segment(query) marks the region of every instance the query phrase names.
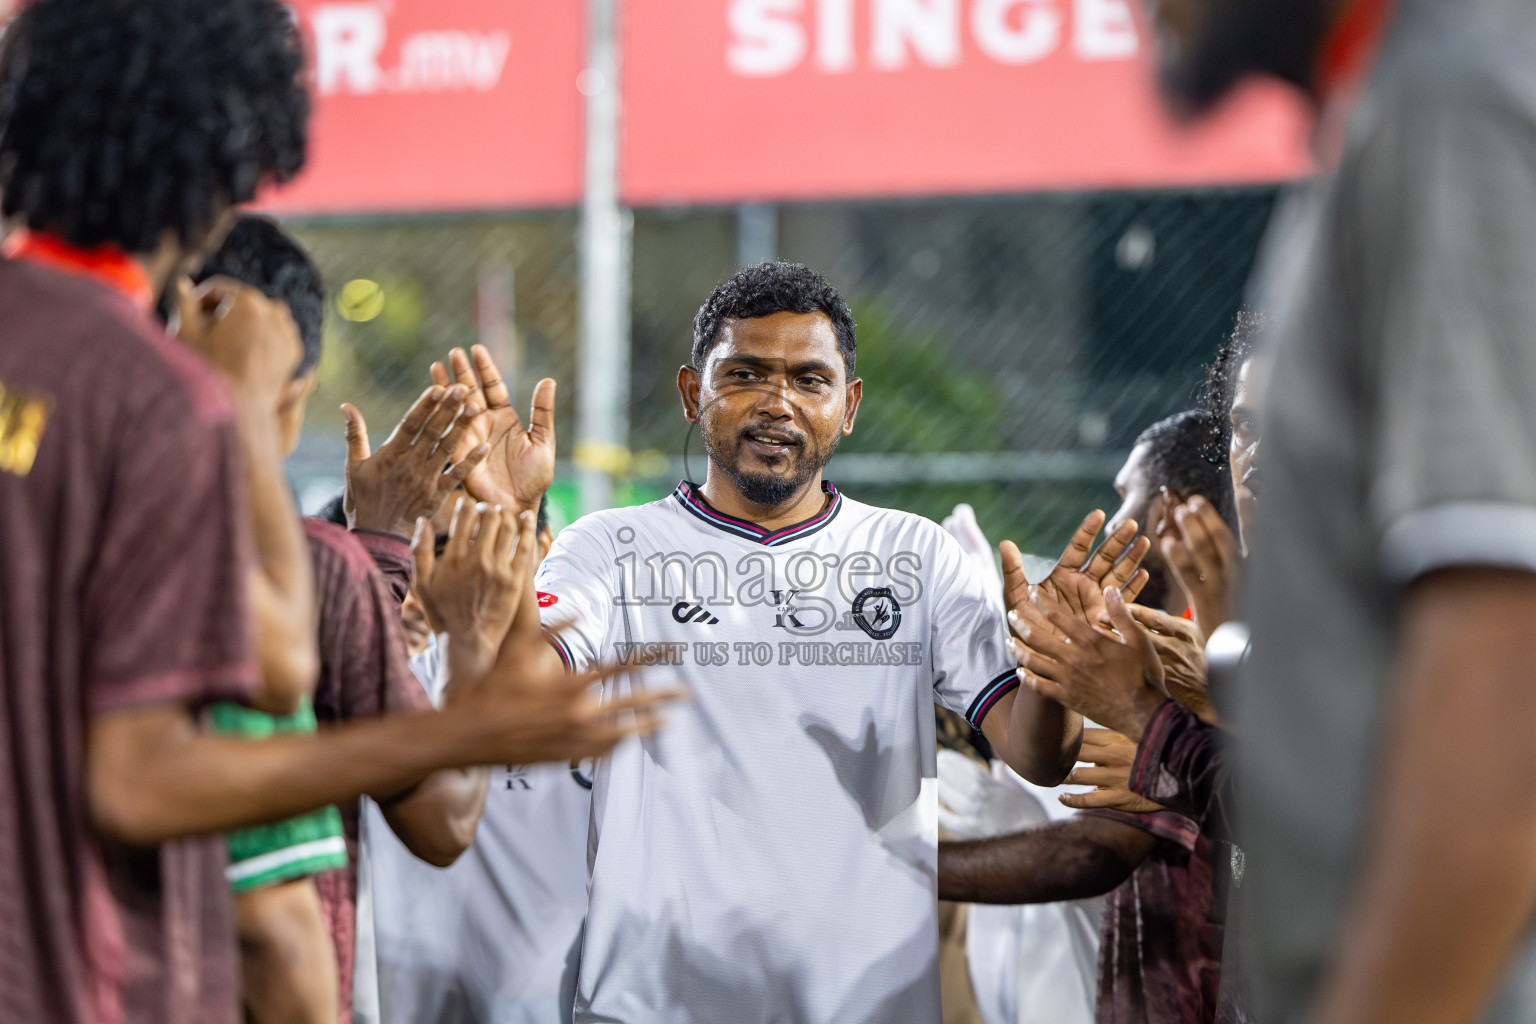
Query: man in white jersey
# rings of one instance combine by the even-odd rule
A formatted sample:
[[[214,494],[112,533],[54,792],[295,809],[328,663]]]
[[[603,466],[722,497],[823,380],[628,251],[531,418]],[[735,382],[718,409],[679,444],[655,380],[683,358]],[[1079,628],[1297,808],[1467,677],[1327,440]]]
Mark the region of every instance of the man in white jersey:
[[[560,534],[537,579],[546,627],[565,627],[554,642],[569,665],[655,657],[691,687],[692,701],[657,735],[622,746],[596,766],[589,854],[589,904],[575,998],[576,1024],[936,1023],[940,1018],[937,966],[934,700],[941,701],[982,728],[999,755],[1027,776],[1064,775],[1075,753],[1080,722],[1017,685],[1001,613],[972,561],[938,525],[915,515],[863,505],[822,480],[821,469],[855,422],[863,384],[853,377],[856,329],[845,302],[823,278],[800,265],[771,263],[745,269],[717,289],[696,316],[691,363],[677,375],[686,419],[699,425],[709,464],[704,485],[683,482],[663,501],[586,516]],[[641,684],[622,675],[605,684],[616,697]]]

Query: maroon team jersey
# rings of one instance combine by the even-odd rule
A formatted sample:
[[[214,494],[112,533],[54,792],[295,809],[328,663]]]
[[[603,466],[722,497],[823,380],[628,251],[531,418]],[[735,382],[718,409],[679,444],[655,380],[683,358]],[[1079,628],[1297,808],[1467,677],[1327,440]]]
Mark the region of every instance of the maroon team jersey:
[[[245,591],[249,552],[237,441],[228,394],[209,368],[167,336],[142,307],[102,282],[28,261],[0,260],[0,764],[0,1020],[100,1024],[121,1020],[233,1024],[238,1014],[237,966],[220,838],[130,848],[99,839],[89,825],[84,786],[84,736],[89,718],[168,702],[190,706],[248,695],[257,681]]]

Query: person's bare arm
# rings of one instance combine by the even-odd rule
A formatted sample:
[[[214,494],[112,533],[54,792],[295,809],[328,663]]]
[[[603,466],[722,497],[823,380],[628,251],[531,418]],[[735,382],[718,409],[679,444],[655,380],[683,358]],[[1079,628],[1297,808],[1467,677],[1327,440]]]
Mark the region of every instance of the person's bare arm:
[[[247,583],[263,686],[251,699],[252,706],[276,714],[291,714],[315,687],[320,666],[316,643],[316,606],[309,551],[284,470],[278,427],[278,399],[303,354],[297,330],[285,306],[232,279],[214,278],[195,288],[186,279],[178,282],[179,337],[224,375],[234,396],[246,485],[246,499],[256,558]]]
[[[1041,786],[1058,786],[1076,762],[1082,734],[1082,716],[1023,686],[1000,698],[982,722],[982,730],[998,755],[1026,780]],[[1078,594],[1080,588],[1068,586],[1068,577],[1081,577],[1094,583],[1094,594],[1107,585],[1125,589],[1133,596],[1146,581],[1146,573],[1138,567],[1151,542],[1137,536],[1137,524],[1130,520],[1092,552],[1093,541],[1104,520],[1103,511],[1090,512],[1073,536],[1054,571],[1038,586],[1050,593]],[[1021,606],[1028,602],[1029,584],[1024,573],[1022,554],[1010,540],[1000,544],[1004,574],[1004,595],[1011,627],[1017,628]],[[1097,605],[1074,607],[1084,615],[1097,618],[1101,612],[1102,598]]]
[[[188,835],[225,830],[280,819],[372,792],[401,792],[439,769],[478,765],[562,761],[600,755],[626,736],[656,729],[655,708],[679,696],[674,690],[657,690],[604,703],[591,693],[593,682],[635,668],[617,665],[581,675],[526,670],[523,665],[501,658],[492,673],[459,704],[441,711],[397,715],[342,726],[314,735],[288,735],[249,740],[202,733],[188,708],[169,703],[95,715],[87,726],[87,800],[93,824],[102,834],[128,843],[149,845]]]
[[[1532,658],[1531,624],[1536,621],[1536,573],[1465,568],[1430,572],[1411,585],[1404,600],[1396,667],[1389,691],[1393,697],[1381,742],[1374,821],[1351,909],[1337,949],[1336,965],[1314,1019],[1319,1024],[1445,1024],[1475,1020],[1529,926],[1536,903],[1536,746],[1529,735],[1536,716],[1536,658]]]
[[[939,899],[965,902],[1007,904],[1042,903],[1099,896],[1122,884],[1157,844],[1156,837],[1131,825],[1097,816],[1081,816],[1011,835],[968,842],[940,842],[939,847]]]

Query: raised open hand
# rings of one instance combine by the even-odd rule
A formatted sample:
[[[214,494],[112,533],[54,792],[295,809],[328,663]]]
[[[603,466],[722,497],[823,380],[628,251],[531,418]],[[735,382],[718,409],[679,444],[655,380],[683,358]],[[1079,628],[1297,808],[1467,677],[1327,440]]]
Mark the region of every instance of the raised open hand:
[[[1074,769],[1067,777],[1068,784],[1095,786],[1095,790],[1085,793],[1063,794],[1057,798],[1063,805],[1079,809],[1102,808],[1138,813],[1164,810],[1165,808],[1130,790],[1128,785],[1130,769],[1135,757],[1136,745],[1117,732],[1105,729],[1085,729],[1079,760],[1088,764]]]
[[[430,367],[434,382],[443,388],[455,382],[469,389],[472,397],[487,412],[474,424],[473,440],[490,445],[490,455],[465,478],[465,489],[473,498],[519,510],[535,511],[553,479],[555,459],[555,381],[545,377],[534,388],[530,418],[526,429],[511,403],[511,395],[491,355],[485,346],[475,345],[468,354],[457,347],[450,352],[449,366],[437,361]]]
[[[1102,510],[1095,510],[1087,515],[1070,540],[1057,564],[1037,588],[1050,602],[1091,622],[1104,624],[1109,621],[1104,610],[1103,592],[1108,586],[1117,589],[1131,602],[1147,582],[1147,574],[1139,565],[1152,544],[1147,538],[1137,536],[1138,527],[1134,519],[1125,522],[1094,551],[1093,541],[1106,519]],[[1031,586],[1025,576],[1022,554],[1014,542],[1004,540],[999,547],[1003,565],[1005,602],[1012,612],[1029,601]]]
[[[458,386],[443,388],[434,385],[420,396],[376,453],[370,450],[366,424],[361,413],[349,403],[343,404],[347,450],[344,508],[351,527],[412,537],[417,519],[434,517],[448,496],[487,455],[488,445],[465,443],[474,420],[482,409],[470,399],[468,389]],[[460,452],[468,453],[453,461]]]
[[[1161,545],[1162,556],[1190,599],[1201,635],[1207,638],[1223,623],[1232,618],[1241,559],[1238,541],[1213,505],[1203,497],[1197,495],[1173,510],[1172,518],[1176,526],[1176,535],[1163,538]]]
[[[1166,694],[1209,725],[1220,725],[1219,717],[1209,698],[1209,682],[1207,665],[1204,653],[1204,639],[1195,623],[1155,609],[1134,605],[1129,609],[1133,618],[1146,632],[1163,667]]]
[[[414,590],[435,627],[447,632],[452,650],[450,661],[456,683],[481,676],[491,667],[510,627],[522,596],[513,555],[520,542],[518,518],[511,511],[459,498],[444,551],[440,557],[434,553],[434,537],[429,519],[419,519],[412,545],[415,567]]]
[[[1008,637],[1009,649],[1019,664],[1019,679],[1033,691],[1137,741],[1165,695],[1162,666],[1146,632],[1137,626],[1118,590],[1110,586],[1104,590],[1104,604],[1114,631],[1098,626],[1036,591],[1033,600],[1024,602],[1010,621],[1016,637]]]

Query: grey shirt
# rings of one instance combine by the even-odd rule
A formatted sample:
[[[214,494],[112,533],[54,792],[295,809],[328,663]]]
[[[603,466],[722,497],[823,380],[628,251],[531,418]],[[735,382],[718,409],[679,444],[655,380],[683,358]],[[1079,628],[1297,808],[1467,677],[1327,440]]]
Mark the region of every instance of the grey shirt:
[[[1437,566],[1494,565],[1536,571],[1536,5],[1526,0],[1403,0],[1350,125],[1336,174],[1297,193],[1276,215],[1253,300],[1271,313],[1260,516],[1245,608],[1253,624],[1253,656],[1234,697],[1241,730],[1242,801],[1239,840],[1247,853],[1242,900],[1242,984],[1253,1018],[1266,1024],[1298,1024],[1306,1018],[1339,936],[1369,822],[1404,586]],[[1526,948],[1485,1021],[1536,1021],[1536,957]]]

